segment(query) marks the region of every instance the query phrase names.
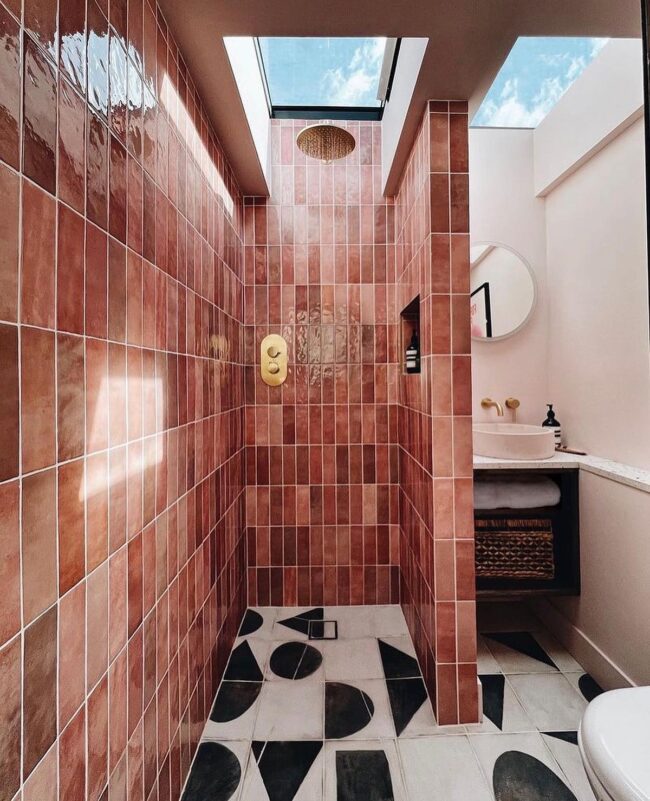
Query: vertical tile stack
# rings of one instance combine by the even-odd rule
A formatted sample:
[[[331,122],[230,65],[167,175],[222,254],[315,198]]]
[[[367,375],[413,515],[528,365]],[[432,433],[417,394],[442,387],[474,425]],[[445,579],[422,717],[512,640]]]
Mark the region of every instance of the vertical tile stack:
[[[466,102],[429,102],[396,199],[396,271],[398,312],[419,295],[422,373],[414,375],[399,375],[400,565],[402,580],[402,601],[440,724],[476,721],[477,710],[472,461],[469,284],[468,119]]]
[[[380,123],[343,123],[354,135],[358,146],[349,157],[328,165],[305,157],[294,144],[304,121],[272,121],[272,189],[270,198],[245,198],[246,441],[249,601],[256,604],[325,604],[395,603],[399,599],[396,416],[397,384],[396,320],[394,310],[394,204],[381,193]],[[288,380],[281,388],[268,388],[259,375],[259,344],[271,332],[283,334],[289,345],[290,365]]]
[[[39,0],[5,0],[0,6],[0,191],[3,203],[0,243],[0,578],[3,593],[0,621],[0,800],[11,801],[24,785],[23,799],[51,800],[82,800],[177,798],[245,599],[243,416],[243,282],[242,205],[236,182],[212,133],[189,74],[154,1],[143,0]]]

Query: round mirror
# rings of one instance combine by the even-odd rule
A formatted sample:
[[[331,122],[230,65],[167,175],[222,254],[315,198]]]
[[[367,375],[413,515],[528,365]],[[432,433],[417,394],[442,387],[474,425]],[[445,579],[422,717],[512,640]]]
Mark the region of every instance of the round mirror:
[[[507,247],[496,243],[475,243],[470,249],[471,273],[470,284],[471,298],[471,331],[473,339],[488,340],[497,340],[510,336],[520,329],[528,320],[534,308],[536,297],[536,288],[534,276],[528,264],[519,254]]]

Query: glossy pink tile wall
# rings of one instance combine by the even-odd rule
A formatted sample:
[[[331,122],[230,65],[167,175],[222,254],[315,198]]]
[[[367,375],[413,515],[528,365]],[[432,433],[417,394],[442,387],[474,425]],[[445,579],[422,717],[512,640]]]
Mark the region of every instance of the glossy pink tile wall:
[[[306,122],[272,121],[272,182],[271,198],[245,198],[246,443],[249,601],[253,604],[348,604],[397,602],[399,598],[397,475],[397,323],[394,304],[394,204],[382,196],[380,180],[380,123],[346,123],[358,145],[348,158],[329,165],[305,157],[295,146],[296,135]],[[288,380],[279,388],[268,388],[259,374],[260,341],[269,333],[279,333],[287,339],[290,362]]]
[[[424,116],[396,201],[397,303],[399,310],[420,296],[421,374],[400,376],[399,397],[400,490],[399,507],[402,603],[424,671],[439,724],[473,722],[478,718],[473,521],[469,290],[468,121],[466,102],[431,102]]]
[[[0,576],[3,597],[0,633],[0,800],[48,801],[177,799],[245,600],[243,300],[242,202],[234,179],[212,134],[189,74],[157,7],[145,0],[4,0],[0,8],[0,189],[3,205],[0,240]]]

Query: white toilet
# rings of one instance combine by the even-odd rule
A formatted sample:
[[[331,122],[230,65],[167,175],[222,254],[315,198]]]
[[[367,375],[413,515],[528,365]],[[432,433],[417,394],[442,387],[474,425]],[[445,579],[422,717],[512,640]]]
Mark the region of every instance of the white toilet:
[[[587,775],[598,801],[650,801],[650,686],[610,691],[599,696],[590,703],[583,717],[578,735],[580,752]]]

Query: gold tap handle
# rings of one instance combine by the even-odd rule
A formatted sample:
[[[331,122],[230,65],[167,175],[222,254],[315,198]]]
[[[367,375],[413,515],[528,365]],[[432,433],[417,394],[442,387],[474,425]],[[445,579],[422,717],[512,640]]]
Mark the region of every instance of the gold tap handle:
[[[513,412],[513,422],[516,422],[517,416],[517,411],[521,404],[519,400],[513,397],[510,397],[505,400],[505,406]]]

